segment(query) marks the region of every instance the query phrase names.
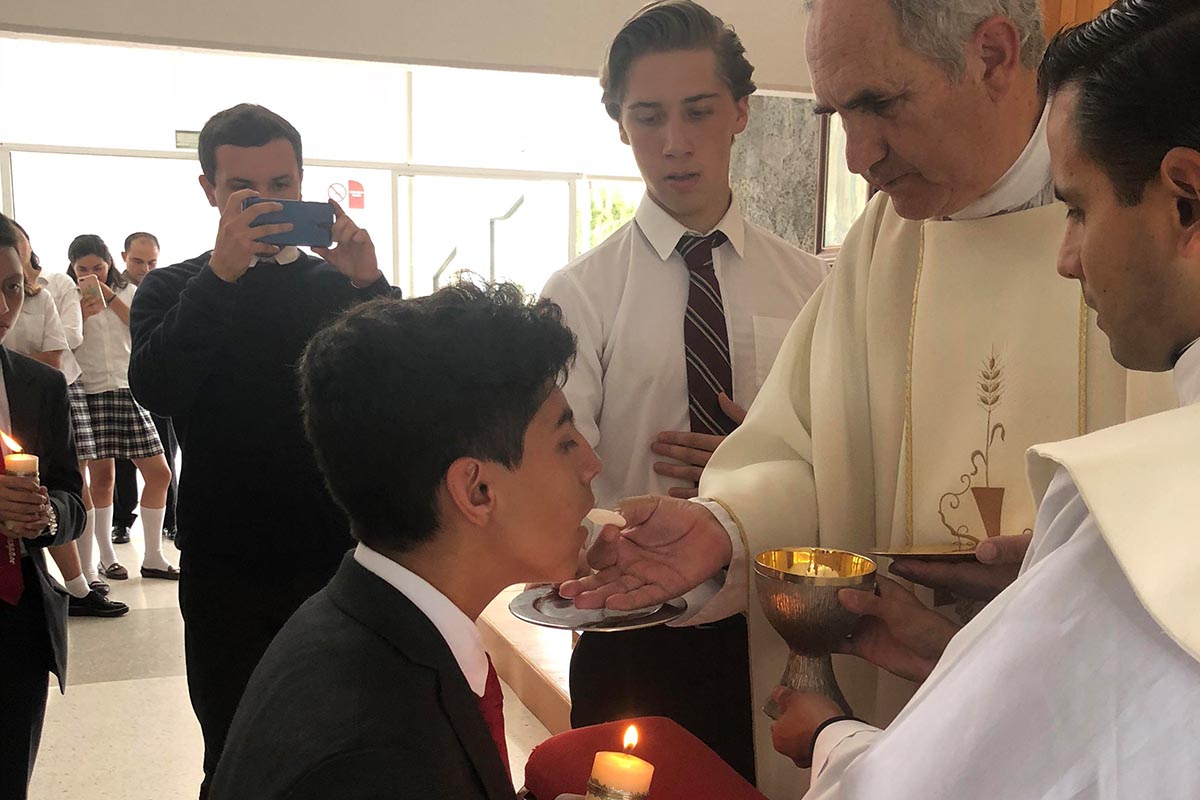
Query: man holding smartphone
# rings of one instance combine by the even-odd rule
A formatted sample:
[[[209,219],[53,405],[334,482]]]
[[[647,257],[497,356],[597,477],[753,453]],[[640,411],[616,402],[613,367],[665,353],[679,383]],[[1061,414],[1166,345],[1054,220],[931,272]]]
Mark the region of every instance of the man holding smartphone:
[[[261,238],[293,231],[290,222],[254,225],[260,216],[284,210],[278,202],[262,202],[242,209],[247,198],[301,199],[302,151],[300,135],[288,121],[261,106],[242,104],[215,114],[199,135],[200,183],[211,205],[222,211],[212,251],[146,275],[130,312],[133,347],[129,381],[138,401],[153,412],[173,419],[183,455],[175,542],[181,552],[180,606],[184,621],[189,694],[205,740],[203,799],[207,794],[232,719],[248,679],[271,640],[296,608],[329,580],[352,541],[346,519],[327,492],[303,429],[295,366],[309,338],[325,322],[358,302],[393,293],[378,266],[371,237],[334,204],[333,248],[313,248],[317,258],[289,244],[266,244]]]

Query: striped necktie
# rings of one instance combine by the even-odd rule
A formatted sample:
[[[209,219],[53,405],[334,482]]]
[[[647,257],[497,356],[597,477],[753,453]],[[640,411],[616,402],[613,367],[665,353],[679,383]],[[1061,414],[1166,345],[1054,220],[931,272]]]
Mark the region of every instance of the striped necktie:
[[[720,408],[717,395],[722,392],[732,398],[733,392],[730,349],[720,287],[713,266],[713,250],[729,240],[724,233],[717,231],[707,236],[684,234],[675,248],[687,263],[690,278],[688,300],[684,323],[684,336],[689,412],[692,432],[722,435],[732,432],[735,425]]]

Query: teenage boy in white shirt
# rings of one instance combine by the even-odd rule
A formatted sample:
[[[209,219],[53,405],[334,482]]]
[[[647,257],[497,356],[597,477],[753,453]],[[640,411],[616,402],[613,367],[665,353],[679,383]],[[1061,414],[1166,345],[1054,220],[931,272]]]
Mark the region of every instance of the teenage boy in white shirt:
[[[551,278],[542,294],[558,303],[579,342],[578,356],[565,389],[582,431],[607,466],[595,487],[600,506],[612,507],[622,498],[650,493],[691,497],[710,454],[739,421],[762,385],[790,324],[827,272],[823,262],[743,219],[729,185],[730,149],[747,124],[753,69],[734,30],[691,0],[668,0],[648,5],[627,22],[611,44],[601,78],[604,106],[632,150],[648,189],[634,220]],[[702,739],[749,780],[754,778],[746,621],[738,614],[713,624],[686,628],[657,628],[618,634],[584,634],[574,652],[571,672],[572,724],[579,726],[639,715],[669,716]]]

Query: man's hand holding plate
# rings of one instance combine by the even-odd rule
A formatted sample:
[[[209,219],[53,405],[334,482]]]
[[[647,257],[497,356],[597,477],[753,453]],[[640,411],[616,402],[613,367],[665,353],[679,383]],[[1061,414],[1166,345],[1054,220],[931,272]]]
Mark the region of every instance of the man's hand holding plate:
[[[935,589],[948,590],[958,596],[975,600],[990,601],[1016,579],[1032,538],[1032,534],[993,537],[985,539],[976,547],[976,561],[952,562],[929,560],[914,557],[896,557],[889,568],[890,573],[911,582]]]
[[[618,508],[628,524],[624,530],[615,525],[605,525],[588,553],[588,561],[595,574],[584,578],[563,583],[559,590],[562,596],[575,599],[576,607],[583,609],[606,608],[616,610],[633,610],[672,600],[700,585],[728,564],[732,556],[732,546],[726,531],[714,515],[701,505],[674,498],[655,496],[643,496],[622,501]]]

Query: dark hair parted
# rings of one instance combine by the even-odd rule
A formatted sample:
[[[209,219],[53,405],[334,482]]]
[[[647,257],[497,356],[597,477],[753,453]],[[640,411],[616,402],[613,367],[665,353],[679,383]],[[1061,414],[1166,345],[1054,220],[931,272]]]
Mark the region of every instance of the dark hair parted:
[[[634,60],[646,54],[685,50],[711,49],[716,56],[718,72],[737,102],[755,92],[757,88],[752,79],[754,69],[745,56],[745,48],[733,28],[692,0],[658,0],[645,6],[626,23],[610,44],[601,73],[602,101],[610,117],[619,121],[629,70]]]
[[[262,106],[243,103],[217,113],[206,122],[199,135],[198,154],[203,174],[211,184],[216,180],[216,150],[224,144],[239,147],[260,147],[278,139],[285,139],[292,145],[299,170],[303,168],[302,144],[300,134],[286,119]]]
[[[7,216],[0,214],[0,249],[12,248],[15,251],[18,246],[18,235],[14,220],[10,220]]]
[[[148,240],[153,244],[155,248],[160,248],[159,242],[156,236],[151,233],[143,231],[140,231],[129,234],[124,241],[123,251],[128,252],[133,242],[140,239]]]
[[[383,298],[357,306],[317,333],[308,344],[299,368],[306,430],[332,496],[349,516],[354,537],[374,548],[405,550],[433,538],[438,527],[437,494],[450,465],[459,458],[472,457],[516,468],[522,460],[525,431],[554,386],[562,383],[575,352],[575,339],[562,321],[559,307],[548,300],[530,301],[511,283],[487,287],[459,282],[428,297],[407,300]]]
[[[27,242],[30,242],[30,262],[33,270],[40,272],[42,268],[38,257],[32,248],[32,241],[26,229],[17,221],[0,213],[0,217],[6,220],[24,236]]]
[[[1159,170],[1165,153],[1178,146],[1200,150],[1200,43],[1200,5],[1194,0],[1120,0],[1093,20],[1061,32],[1051,41],[1039,71],[1039,89],[1046,98],[1070,86],[1079,87],[1075,125],[1084,151],[1108,177],[1122,206],[1140,204],[1146,184]]]
[[[106,282],[110,289],[117,290],[125,288],[130,283],[114,266],[114,260],[107,246],[100,236],[93,234],[84,234],[76,237],[71,243],[68,250],[68,266],[66,272],[69,277],[78,283],[78,277],[74,267],[75,262],[82,258],[90,255],[99,257],[107,263],[108,267]]]

